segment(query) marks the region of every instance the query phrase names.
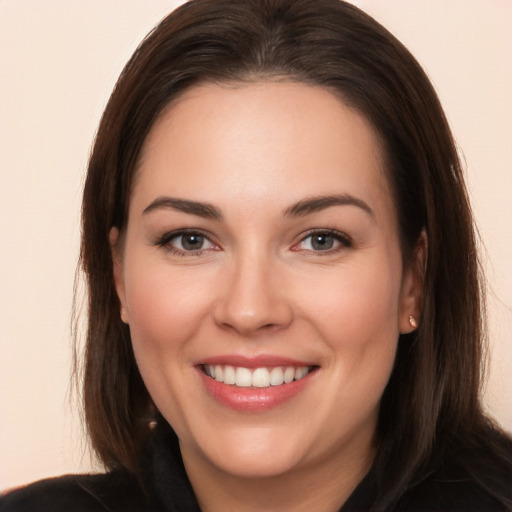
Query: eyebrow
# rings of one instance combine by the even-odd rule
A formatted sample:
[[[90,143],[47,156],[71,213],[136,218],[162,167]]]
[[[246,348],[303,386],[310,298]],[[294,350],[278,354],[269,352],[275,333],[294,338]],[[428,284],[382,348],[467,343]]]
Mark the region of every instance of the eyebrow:
[[[374,219],[375,215],[373,211],[367,203],[360,199],[348,194],[341,194],[339,195],[334,195],[320,196],[304,199],[287,208],[284,213],[284,217],[298,217],[303,216],[320,211],[333,206],[347,206],[345,205],[355,206],[362,209]]]
[[[143,215],[158,209],[171,209],[209,219],[220,220],[222,219],[222,215],[219,209],[208,203],[201,202],[170,197],[168,196],[160,196],[150,203],[143,211]]]
[[[320,196],[304,199],[296,203],[285,209],[284,213],[284,217],[300,217],[320,211],[333,206],[355,206],[360,208],[374,218],[375,216],[373,211],[365,201],[348,194]],[[194,201],[166,196],[160,196],[150,203],[143,211],[143,215],[158,209],[171,209],[205,218],[216,220],[222,220],[223,217],[221,211],[210,203]]]

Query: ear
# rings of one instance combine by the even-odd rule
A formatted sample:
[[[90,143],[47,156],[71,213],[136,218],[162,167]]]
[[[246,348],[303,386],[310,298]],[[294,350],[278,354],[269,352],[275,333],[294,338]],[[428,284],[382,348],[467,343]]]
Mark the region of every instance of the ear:
[[[415,330],[419,326],[422,310],[423,288],[425,271],[427,259],[427,252],[428,242],[426,233],[423,229],[419,237],[411,260],[404,270],[400,301],[400,312],[399,325],[401,334],[406,334]]]
[[[122,259],[119,229],[116,227],[112,227],[109,233],[109,239],[113,266],[114,282],[116,290],[120,303],[120,315],[121,319],[124,323],[129,324],[129,317],[126,305],[126,299],[124,279]]]

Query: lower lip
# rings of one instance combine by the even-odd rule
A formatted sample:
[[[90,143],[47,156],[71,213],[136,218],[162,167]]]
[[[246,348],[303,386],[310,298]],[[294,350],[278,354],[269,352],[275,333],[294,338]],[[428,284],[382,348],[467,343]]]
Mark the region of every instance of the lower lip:
[[[311,372],[301,379],[290,383],[277,386],[272,386],[264,388],[248,387],[238,387],[234,385],[229,385],[219,382],[208,376],[203,372],[201,368],[197,368],[206,389],[215,400],[228,407],[235,410],[256,412],[269,410],[282,404],[290,400],[301,392],[309,382],[313,372]]]

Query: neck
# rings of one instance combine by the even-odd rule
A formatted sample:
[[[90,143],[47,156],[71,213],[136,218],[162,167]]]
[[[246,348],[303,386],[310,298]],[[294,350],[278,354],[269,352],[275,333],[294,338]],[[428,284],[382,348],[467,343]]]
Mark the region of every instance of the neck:
[[[349,454],[343,458],[333,455],[328,461],[324,458],[321,464],[312,463],[276,476],[260,477],[242,477],[227,473],[212,464],[195,451],[181,447],[185,467],[200,506],[203,512],[224,512],[228,510],[237,510],[237,512],[268,512],[278,510],[285,512],[308,512],[312,510],[326,512],[337,512],[369,470],[374,456],[374,451],[369,442],[365,451]]]

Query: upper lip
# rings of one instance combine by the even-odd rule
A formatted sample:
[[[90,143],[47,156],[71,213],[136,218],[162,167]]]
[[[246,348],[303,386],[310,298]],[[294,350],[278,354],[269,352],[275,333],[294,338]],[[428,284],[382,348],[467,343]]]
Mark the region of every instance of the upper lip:
[[[206,358],[196,363],[199,365],[228,365],[236,367],[241,367],[251,369],[265,367],[299,367],[316,366],[314,363],[296,360],[296,359],[273,355],[260,355],[252,357],[230,354],[232,355],[219,355]]]

